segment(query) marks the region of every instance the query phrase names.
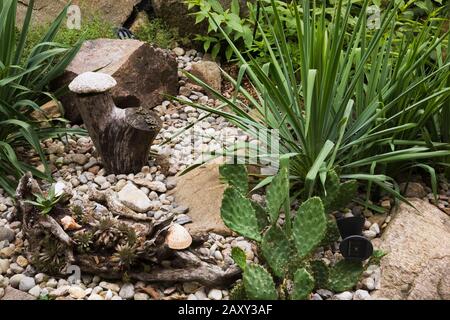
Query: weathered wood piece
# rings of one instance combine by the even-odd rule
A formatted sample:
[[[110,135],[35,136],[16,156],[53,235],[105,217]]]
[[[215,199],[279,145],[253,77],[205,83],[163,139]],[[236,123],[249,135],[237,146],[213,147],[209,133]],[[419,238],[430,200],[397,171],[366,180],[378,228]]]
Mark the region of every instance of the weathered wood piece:
[[[78,95],[78,108],[88,131],[107,171],[116,174],[137,172],[147,163],[151,145],[161,128],[162,124],[157,114],[147,108],[142,107],[138,98],[133,96],[116,98],[122,108],[116,105],[109,90],[116,86],[116,81],[110,75],[102,73],[86,72],[76,77],[69,85],[69,89]]]

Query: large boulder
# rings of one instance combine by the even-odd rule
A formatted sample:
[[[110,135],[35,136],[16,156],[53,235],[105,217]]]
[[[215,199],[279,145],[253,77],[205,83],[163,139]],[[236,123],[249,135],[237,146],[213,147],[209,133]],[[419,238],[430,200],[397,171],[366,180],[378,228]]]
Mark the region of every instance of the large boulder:
[[[207,31],[207,25],[206,21],[202,23],[196,24],[195,19],[191,14],[183,0],[151,0],[156,17],[162,19],[169,27],[177,29],[180,36],[187,36],[195,34],[205,34]],[[240,0],[241,11],[245,15],[247,11],[247,0]],[[227,9],[230,7],[232,0],[219,0],[223,7]]]
[[[98,15],[103,19],[117,26],[122,25],[129,17],[133,11],[134,6],[138,4],[141,0],[122,0],[118,1],[104,0],[73,0],[72,4],[80,6],[81,12],[81,16],[82,22],[94,15]],[[68,2],[67,0],[35,0],[32,21],[32,25],[46,24],[52,22],[62,10]],[[23,23],[29,3],[29,0],[23,0],[18,2],[17,13],[17,26],[20,27]]]
[[[69,84],[77,75],[90,71],[99,71],[113,76],[118,83],[111,91],[116,104],[120,107],[135,107],[139,104],[147,108],[155,107],[164,100],[164,94],[176,95],[178,90],[177,64],[174,56],[168,51],[154,47],[144,42],[133,40],[99,39],[85,42],[80,51],[68,67],[63,75],[53,83],[54,88]],[[80,122],[80,115],[77,109],[77,99],[75,93],[69,93],[60,98],[65,111],[65,117],[74,122]]]
[[[177,176],[177,187],[170,192],[174,196],[176,202],[182,205],[189,207],[189,215],[194,222],[186,225],[186,227],[192,235],[212,232],[226,236],[231,234],[231,230],[225,226],[221,218],[220,211],[223,195],[227,185],[220,182],[219,164],[205,164],[181,176]]]
[[[450,217],[431,204],[427,201],[416,199],[410,199],[414,208],[403,203],[399,206],[381,239],[380,249],[388,254],[381,259],[381,289],[374,293],[374,298],[401,299],[415,300],[420,299],[450,299]]]

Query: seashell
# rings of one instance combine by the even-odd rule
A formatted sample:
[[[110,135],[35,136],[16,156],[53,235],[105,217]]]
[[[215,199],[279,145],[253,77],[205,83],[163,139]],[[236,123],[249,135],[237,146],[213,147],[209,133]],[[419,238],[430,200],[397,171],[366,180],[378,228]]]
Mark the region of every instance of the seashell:
[[[182,250],[187,248],[191,245],[192,241],[192,238],[188,231],[182,226],[178,224],[174,223],[175,224],[171,225],[168,231],[166,238],[166,244],[167,244],[169,248],[176,250]]]
[[[81,228],[82,226],[77,223],[76,222],[71,216],[65,216],[60,220],[62,225],[63,225],[64,230],[76,230]]]

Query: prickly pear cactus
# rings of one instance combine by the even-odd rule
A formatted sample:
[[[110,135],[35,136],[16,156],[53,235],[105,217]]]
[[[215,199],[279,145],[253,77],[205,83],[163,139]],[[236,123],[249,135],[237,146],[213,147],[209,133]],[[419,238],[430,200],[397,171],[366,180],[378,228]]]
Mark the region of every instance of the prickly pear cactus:
[[[229,296],[230,300],[244,300],[248,299],[245,289],[244,283],[242,281],[238,281],[233,287],[230,291],[230,292]]]
[[[264,235],[261,245],[262,254],[267,261],[270,267],[273,272],[277,277],[281,277],[285,275],[288,264],[292,256],[292,251],[291,244],[288,238],[283,230],[279,226],[273,225]]]
[[[324,237],[326,230],[326,224],[327,220],[321,199],[317,197],[313,197],[304,202],[300,207],[293,223],[293,237],[298,256],[301,258],[306,258],[321,242]]]
[[[308,273],[306,269],[302,268],[295,272],[294,277],[294,285],[292,293],[291,298],[295,300],[303,300],[308,299],[311,293],[314,288],[315,283],[313,278],[310,273]]]
[[[249,264],[246,268],[243,276],[243,280],[246,292],[249,299],[256,300],[276,300],[278,297],[274,282],[269,272],[261,266],[254,264]]]
[[[315,288],[318,289],[322,288],[326,288],[328,287],[329,275],[329,269],[327,265],[322,261],[318,260],[315,260],[310,263],[312,274],[315,281]]]
[[[241,248],[237,247],[233,247],[232,250],[231,254],[232,258],[237,265],[243,270],[245,271],[246,265],[246,255],[244,251]]]
[[[226,181],[229,185],[235,187],[245,196],[248,192],[248,173],[245,165],[241,164],[234,164],[232,165],[228,164],[224,164],[219,167],[219,172],[222,179]]]
[[[339,177],[334,170],[330,170],[327,175],[327,180],[325,184],[325,194],[322,198],[323,202],[326,212],[330,212],[336,210],[341,209],[350,203],[356,194],[357,190],[357,182],[354,180],[350,180],[340,184]]]
[[[329,289],[336,292],[340,292],[352,289],[356,284],[360,278],[363,271],[362,263],[357,261],[342,260],[335,265],[330,270],[328,285]]]
[[[340,239],[340,233],[335,220],[334,218],[327,218],[327,223],[325,235],[320,245],[320,246],[324,246],[331,245],[336,242]]]
[[[270,218],[272,224],[277,222],[280,210],[286,200],[289,196],[289,188],[288,169],[285,167],[280,169],[280,171],[274,178],[271,183],[267,188],[266,198],[267,200],[267,207]]]
[[[235,188],[230,187],[225,190],[222,202],[221,211],[221,215],[224,222],[229,228],[245,237],[258,241],[262,240],[255,212],[250,201],[246,198]]]

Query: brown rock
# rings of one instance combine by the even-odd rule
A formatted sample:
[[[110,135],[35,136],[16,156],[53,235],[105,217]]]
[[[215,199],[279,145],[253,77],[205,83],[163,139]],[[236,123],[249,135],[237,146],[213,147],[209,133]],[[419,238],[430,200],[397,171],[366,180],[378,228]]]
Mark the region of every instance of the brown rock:
[[[388,253],[381,261],[381,289],[374,293],[374,298],[403,299],[450,299],[450,218],[434,206],[425,201],[418,199],[411,199],[415,209],[403,203],[396,210],[381,239],[380,249]]]
[[[96,70],[113,76],[117,83],[111,92],[117,107],[133,107],[141,105],[145,108],[151,108],[156,106],[164,100],[163,94],[176,95],[178,90],[177,64],[173,55],[166,51],[137,40],[126,40],[99,39],[91,41],[86,41],[80,51],[61,77],[53,83],[54,87],[61,87],[71,82],[76,76],[85,72]],[[77,96],[73,93],[69,93],[60,99],[66,112],[65,116],[70,120],[76,122],[80,121],[80,115],[77,109]]]
[[[123,24],[131,14],[135,5],[139,3],[142,0],[123,0],[119,1],[101,0],[92,1],[80,0],[73,0],[72,4],[80,6],[82,22],[95,15],[118,26]],[[67,0],[35,0],[34,8],[32,18],[32,25],[39,25],[51,23],[60,13],[68,2]],[[29,0],[23,0],[18,2],[17,13],[16,17],[17,21],[16,25],[20,28],[22,25],[25,17],[29,2]]]
[[[219,167],[215,164],[206,164],[191,171],[181,176],[177,177],[177,186],[170,193],[174,196],[177,203],[189,207],[189,215],[194,222],[184,225],[192,235],[208,232],[212,232],[226,236],[231,234],[231,230],[225,226],[221,218],[220,211],[223,195],[226,185],[221,183],[219,179]]]
[[[31,113],[30,116],[37,121],[45,121],[49,119],[57,118],[62,116],[62,111],[61,113],[62,108],[60,104],[56,101],[52,100],[41,106],[40,105],[40,110],[36,110]],[[44,126],[51,126],[48,124]]]
[[[37,299],[33,296],[29,294],[8,286],[8,287],[5,288],[5,293],[4,295],[0,300],[35,300]]]
[[[427,193],[422,185],[422,184],[415,182],[411,182],[407,183],[401,183],[399,187],[403,195],[407,197],[416,198],[421,198],[426,197]]]
[[[207,84],[212,88],[221,93],[221,86],[222,80],[221,71],[217,63],[210,61],[203,61],[192,64],[191,74],[192,74]]]

